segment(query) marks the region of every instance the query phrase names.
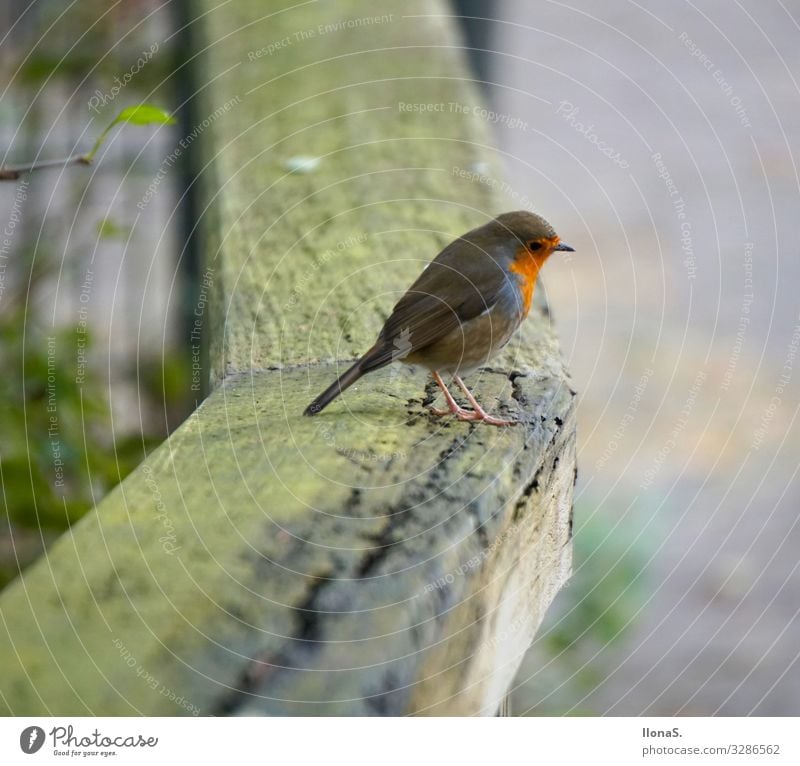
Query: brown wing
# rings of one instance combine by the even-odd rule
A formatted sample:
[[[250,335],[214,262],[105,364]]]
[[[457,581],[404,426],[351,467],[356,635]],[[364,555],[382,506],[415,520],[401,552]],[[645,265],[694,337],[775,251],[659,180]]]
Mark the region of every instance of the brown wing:
[[[419,351],[441,339],[464,322],[480,315],[492,307],[499,300],[521,302],[513,277],[500,263],[483,251],[462,240],[449,246],[428,266],[396,305],[386,322],[374,347],[368,353],[368,369],[375,369],[414,351]]]

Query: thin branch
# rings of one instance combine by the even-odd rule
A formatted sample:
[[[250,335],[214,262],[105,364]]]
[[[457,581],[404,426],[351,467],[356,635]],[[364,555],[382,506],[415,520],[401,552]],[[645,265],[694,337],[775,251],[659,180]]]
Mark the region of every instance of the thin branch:
[[[112,120],[100,134],[90,150],[86,154],[73,155],[63,159],[37,162],[10,168],[0,167],[0,181],[7,180],[18,180],[21,175],[45,168],[64,167],[71,165],[90,165],[111,131],[116,125],[127,123],[142,125],[149,125],[153,124],[170,125],[175,124],[175,118],[163,110],[150,104],[140,104],[125,108]]]
[[[87,165],[91,164],[91,159],[88,155],[80,154],[61,159],[36,162],[14,167],[0,167],[0,181],[9,180],[18,180],[20,176],[38,170],[55,167],[65,167],[71,165]]]

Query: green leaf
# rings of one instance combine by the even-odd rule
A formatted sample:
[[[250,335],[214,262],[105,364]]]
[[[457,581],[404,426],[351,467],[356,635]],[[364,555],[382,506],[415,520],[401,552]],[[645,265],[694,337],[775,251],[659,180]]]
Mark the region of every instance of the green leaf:
[[[172,125],[177,121],[168,113],[160,108],[150,104],[140,104],[123,109],[102,132],[89,152],[83,156],[82,160],[87,164],[91,162],[112,129],[118,124],[126,123],[143,126],[154,124]]]
[[[98,234],[101,239],[111,239],[115,238],[120,239],[125,239],[130,233],[130,229],[119,225],[108,216],[98,223],[97,230]]]
[[[125,108],[119,113],[109,126],[110,128],[117,124],[125,122],[138,125],[163,124],[175,124],[175,119],[165,111],[157,107],[150,104],[141,104]]]

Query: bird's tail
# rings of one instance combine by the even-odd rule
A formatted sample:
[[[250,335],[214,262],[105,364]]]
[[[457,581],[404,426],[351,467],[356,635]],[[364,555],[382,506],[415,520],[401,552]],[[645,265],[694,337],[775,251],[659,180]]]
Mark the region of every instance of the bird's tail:
[[[373,347],[347,370],[331,385],[311,402],[305,410],[303,414],[307,416],[312,416],[317,414],[321,411],[345,390],[365,374],[386,365],[391,362],[391,358],[380,352],[377,347]]]

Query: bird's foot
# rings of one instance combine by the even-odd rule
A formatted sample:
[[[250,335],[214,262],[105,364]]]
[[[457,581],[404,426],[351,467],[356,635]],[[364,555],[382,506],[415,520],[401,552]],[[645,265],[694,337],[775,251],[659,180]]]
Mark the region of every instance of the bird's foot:
[[[455,415],[458,420],[465,421],[473,421],[483,419],[478,414],[472,411],[464,409],[457,405],[454,409],[441,409],[432,407],[428,410],[434,415],[440,417],[450,415]]]
[[[459,407],[455,410],[445,409],[440,409],[431,407],[429,410],[433,415],[440,417],[453,414],[459,421],[472,422],[482,422],[491,425],[501,427],[516,425],[517,421],[505,420],[490,415],[481,409],[480,412],[469,410]]]
[[[500,419],[485,412],[470,390],[459,376],[455,376],[454,379],[457,384],[462,390],[469,402],[473,406],[474,414],[473,420],[478,420],[487,424],[502,427],[516,425],[516,421]]]
[[[437,416],[454,415],[459,421],[474,422],[481,422],[500,427],[516,425],[516,421],[500,419],[486,413],[463,382],[459,376],[454,376],[454,380],[462,390],[472,406],[474,410],[468,410],[460,406],[454,399],[439,375],[435,371],[432,376],[444,393],[448,408],[444,409],[430,408],[431,413]]]
[[[501,427],[517,425],[517,421],[501,419],[490,415],[484,412],[483,415],[476,418],[475,419],[490,425]]]

